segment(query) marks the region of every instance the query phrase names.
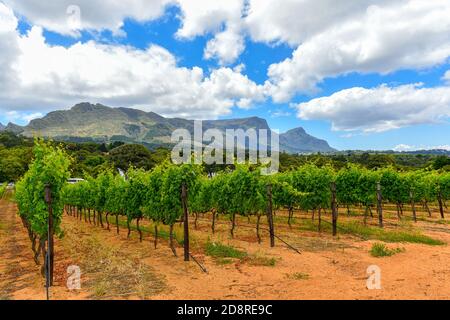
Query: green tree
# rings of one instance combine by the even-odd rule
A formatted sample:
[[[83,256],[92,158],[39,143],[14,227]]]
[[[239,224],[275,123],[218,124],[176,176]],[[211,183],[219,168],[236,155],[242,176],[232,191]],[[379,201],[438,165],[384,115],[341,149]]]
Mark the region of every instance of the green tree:
[[[135,144],[127,144],[114,149],[110,152],[109,157],[110,160],[116,168],[120,168],[126,170],[131,167],[142,169],[149,170],[154,167],[155,164],[152,158],[152,154],[148,149],[141,145]]]
[[[450,157],[448,156],[442,155],[444,156],[438,156],[433,162],[433,167],[435,170],[439,170],[445,167],[450,165]]]

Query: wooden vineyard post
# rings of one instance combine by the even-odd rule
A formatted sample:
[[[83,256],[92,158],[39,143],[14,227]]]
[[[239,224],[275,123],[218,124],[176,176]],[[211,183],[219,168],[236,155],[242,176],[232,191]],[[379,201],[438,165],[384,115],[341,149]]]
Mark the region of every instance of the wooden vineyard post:
[[[48,240],[47,257],[46,261],[47,269],[47,288],[53,285],[54,257],[54,253],[53,222],[53,216],[52,201],[51,186],[46,184],[45,189],[45,201],[48,206]]]
[[[411,190],[410,193],[410,198],[413,215],[413,218],[414,222],[418,223],[417,222],[417,217],[415,205],[414,194]]]
[[[189,223],[188,218],[189,220],[189,214],[187,204],[187,193],[186,184],[184,183],[183,182],[182,187],[181,197],[184,216],[184,261],[188,262],[190,260],[189,245]]]
[[[377,183],[377,207],[379,222],[379,227],[382,228],[384,227],[383,218],[383,214],[382,199],[381,184],[379,183]]]
[[[274,229],[273,214],[273,210],[272,191],[272,185],[268,183],[267,188],[267,195],[268,199],[267,210],[267,216],[269,225],[270,239],[271,247],[275,247],[275,236]]]
[[[216,215],[216,211],[214,208],[212,211],[212,223],[211,230],[212,228],[212,233],[215,234],[215,225]]]
[[[331,184],[331,189],[332,199],[331,203],[332,207],[332,218],[333,232],[333,236],[337,236],[337,225],[338,215],[336,199],[336,184],[337,183],[333,182]]]
[[[441,190],[439,190],[438,195],[438,200],[440,212],[441,217],[442,219],[446,218],[444,216],[444,212],[442,196]]]
[[[322,229],[322,224],[321,226],[322,218],[322,210],[321,206],[319,206],[318,215],[318,232],[321,233]]]

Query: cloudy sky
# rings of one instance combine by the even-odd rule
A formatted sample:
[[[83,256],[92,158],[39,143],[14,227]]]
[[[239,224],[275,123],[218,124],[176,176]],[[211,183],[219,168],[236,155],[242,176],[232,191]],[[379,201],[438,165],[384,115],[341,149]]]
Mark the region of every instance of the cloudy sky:
[[[314,135],[328,140],[337,149],[388,149],[407,150],[426,147],[450,147],[450,0],[224,0],[65,0],[45,1],[23,0],[0,0],[0,123],[11,122],[23,124],[52,110],[69,108],[75,103],[86,101],[117,107],[131,107],[159,113],[166,116],[205,119],[257,116],[265,117],[273,128],[282,131],[301,126]]]

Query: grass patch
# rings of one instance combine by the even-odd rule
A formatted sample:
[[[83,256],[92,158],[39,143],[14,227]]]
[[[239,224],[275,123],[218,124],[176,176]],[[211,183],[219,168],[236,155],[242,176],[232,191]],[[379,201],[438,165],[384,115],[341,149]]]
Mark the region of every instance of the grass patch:
[[[88,233],[85,228],[78,226],[66,225],[66,236],[62,241],[62,245],[67,254],[79,264],[86,278],[83,282],[83,287],[87,289],[90,293],[90,298],[97,299],[113,299],[119,297],[125,298],[137,296],[142,299],[147,299],[162,292],[167,289],[166,280],[151,267],[145,264],[141,263],[142,253],[132,251],[129,255],[121,250],[121,246],[115,246],[104,243],[100,237],[95,233]]]
[[[288,279],[295,280],[306,280],[310,279],[310,278],[309,274],[297,272],[296,273],[290,274],[286,274],[286,276]]]
[[[364,212],[360,212],[364,210],[364,209],[357,211],[351,209],[348,213],[346,207],[344,212],[344,208],[342,209],[342,213],[339,213],[344,217],[364,217]]]
[[[414,243],[430,245],[434,246],[441,245],[445,245],[446,243],[437,239],[432,238],[428,236],[421,234],[418,232],[411,233],[399,231],[400,232],[390,232],[382,233],[376,238],[382,241],[389,242],[401,242]]]
[[[231,246],[228,246],[221,243],[208,241],[206,245],[205,251],[206,255],[210,256],[214,258],[229,258],[238,259],[240,260],[245,258],[249,255],[245,252],[237,249]]]
[[[11,202],[16,202],[15,197],[15,191],[13,190],[6,190],[2,197],[0,197],[0,200],[3,200]]]
[[[216,260],[215,260],[218,265],[228,265],[233,263],[234,261],[232,259],[228,258],[216,258]]]
[[[250,265],[255,266],[260,266],[273,267],[276,265],[277,261],[278,260],[272,257],[267,257],[262,254],[259,253],[248,257],[245,259]]]
[[[243,251],[235,248],[231,246],[226,245],[219,242],[213,242],[209,241],[206,243],[205,252],[207,256],[213,257],[216,263],[220,265],[225,265],[233,263],[237,260],[248,264],[254,266],[260,266],[273,267],[277,264],[277,259],[270,257],[265,256],[260,253],[250,255]]]
[[[430,245],[445,245],[446,243],[437,239],[432,238],[419,232],[414,230],[406,223],[400,225],[408,230],[388,230],[371,226],[366,226],[362,223],[357,221],[349,221],[347,222],[338,222],[338,233],[345,234],[350,234],[358,236],[366,240],[372,239],[387,242],[391,242],[395,243],[399,242],[414,243]],[[318,231],[317,223],[310,220],[303,220],[300,229],[307,231]],[[325,232],[331,232],[332,227],[330,223],[322,222],[322,230]]]
[[[288,220],[288,216],[284,216],[278,215],[277,216],[273,216],[273,220],[275,224],[286,224]],[[295,224],[296,223],[295,214],[294,216],[291,220],[291,224]],[[262,218],[261,221],[261,222],[265,223],[265,221],[263,222]]]
[[[388,248],[385,244],[381,243],[374,243],[372,246],[371,250],[369,251],[372,256],[375,257],[389,257],[394,255],[405,251],[405,249],[403,248],[398,248],[392,249]]]
[[[98,282],[100,283],[96,283],[94,287],[94,295],[98,298],[100,298],[106,295],[108,288],[108,286],[103,282]]]

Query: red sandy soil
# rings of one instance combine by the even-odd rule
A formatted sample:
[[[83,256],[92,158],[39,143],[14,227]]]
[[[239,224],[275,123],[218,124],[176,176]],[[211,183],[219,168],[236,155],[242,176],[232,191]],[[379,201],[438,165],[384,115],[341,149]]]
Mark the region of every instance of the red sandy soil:
[[[207,219],[200,219],[200,230],[192,230],[192,243],[194,256],[207,268],[208,273],[204,273],[194,262],[184,263],[182,255],[182,248],[178,248],[178,257],[174,257],[165,240],[161,239],[156,250],[153,245],[153,238],[145,232],[143,243],[139,242],[137,232],[133,231],[130,240],[126,236],[126,231],[122,227],[120,234],[86,223],[65,214],[62,225],[65,234],[63,238],[56,240],[55,273],[55,285],[51,290],[51,298],[60,300],[73,299],[266,299],[434,299],[450,299],[450,246],[432,246],[417,244],[387,244],[391,248],[404,247],[404,252],[386,258],[374,258],[368,253],[374,241],[362,241],[356,237],[342,236],[336,239],[325,233],[303,232],[283,228],[283,236],[300,249],[300,255],[277,240],[276,248],[269,248],[267,233],[263,233],[263,243],[259,246],[253,231],[237,227],[235,240],[229,238],[226,225],[219,225],[217,234],[212,236]],[[32,258],[31,245],[26,231],[16,213],[16,206],[12,203],[0,200],[0,299],[45,299],[44,281],[40,274],[40,267],[36,266]],[[239,248],[254,256],[276,259],[276,266],[256,266],[246,261],[235,261],[229,264],[222,265],[210,257],[204,255],[204,245],[208,238]],[[418,226],[428,236],[450,243],[450,225],[419,221]],[[72,292],[66,288],[67,267],[71,265],[79,265],[82,271],[82,290]],[[381,268],[382,290],[367,290],[367,267],[374,264]],[[241,220],[243,226],[247,220]],[[182,231],[177,227],[176,232]]]

